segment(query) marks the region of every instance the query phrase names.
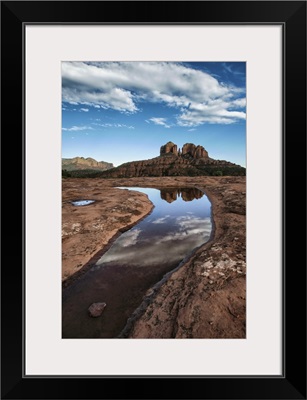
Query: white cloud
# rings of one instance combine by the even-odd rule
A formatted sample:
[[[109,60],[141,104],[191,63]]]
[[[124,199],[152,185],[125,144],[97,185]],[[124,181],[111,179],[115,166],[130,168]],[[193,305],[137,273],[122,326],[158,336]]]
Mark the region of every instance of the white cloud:
[[[72,100],[78,104],[82,104],[90,106],[98,105],[102,108],[106,109],[111,108],[115,110],[126,112],[133,112],[138,110],[132,99],[132,94],[129,92],[122,89],[116,88],[111,89],[108,93],[81,90],[81,91],[76,90],[72,90],[68,88],[63,87],[62,93],[63,101],[66,101],[72,104]]]
[[[169,128],[172,126],[166,123],[167,119],[165,118],[161,118],[153,117],[148,120],[152,121],[152,122],[157,125],[161,125],[165,127],[165,128]]]
[[[201,125],[205,123],[228,124],[234,123],[240,119],[245,119],[246,115],[244,112],[229,111],[224,109],[220,109],[215,111],[215,113],[206,112],[205,110],[199,111],[191,111],[185,112],[177,118],[178,125],[186,127],[193,127]]]
[[[191,127],[197,126],[205,123],[209,123],[230,124],[235,122],[241,119],[245,119],[246,115],[245,112],[229,110],[229,108],[233,108],[233,101],[228,101],[224,99],[216,99],[207,104],[195,103],[190,104],[189,110],[183,110],[182,114],[177,118],[178,125],[182,126]]]
[[[70,128],[62,128],[63,131],[79,131],[88,130],[92,130],[93,128],[89,126],[73,126]]]
[[[87,108],[80,108],[80,111],[84,112],[88,112],[90,110]]]
[[[237,99],[232,101],[231,105],[234,107],[242,108],[246,107],[246,98],[239,98]]]
[[[245,114],[242,110],[245,106],[244,89],[228,86],[220,82],[213,76],[203,71],[196,70],[181,63],[165,62],[106,62],[96,63],[74,62],[62,62],[62,69],[63,91],[62,89],[63,102],[112,109],[122,112],[133,113],[140,111],[138,106],[143,100],[155,103],[161,102],[172,108],[176,108],[178,126],[194,127],[206,123],[216,123],[229,124],[245,118]],[[150,118],[152,122],[165,127],[171,127],[163,118]]]
[[[92,125],[99,126],[105,128],[122,128],[131,129],[135,129],[135,127],[131,125],[122,124],[114,123],[92,123]]]

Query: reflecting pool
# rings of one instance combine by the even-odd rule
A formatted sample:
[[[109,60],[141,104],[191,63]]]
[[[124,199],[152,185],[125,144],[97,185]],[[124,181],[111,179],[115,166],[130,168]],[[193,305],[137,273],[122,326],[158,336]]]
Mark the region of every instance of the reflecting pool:
[[[115,240],[112,246],[86,274],[74,284],[63,291],[63,338],[113,338],[119,335],[129,317],[141,302],[144,295],[149,288],[162,279],[163,275],[177,267],[180,262],[196,248],[209,240],[212,228],[211,219],[211,204],[203,192],[195,188],[164,188],[160,190],[151,188],[129,188],[145,193],[154,205],[152,212],[135,226]],[[86,311],[93,302],[103,302],[107,304],[103,314],[97,318],[91,318]]]
[[[141,191],[147,194],[155,207],[150,215],[130,230],[120,236],[109,251],[103,255],[97,263],[97,268],[102,265],[119,263],[123,266],[128,265],[132,265],[140,267],[155,267],[155,265],[168,264],[172,265],[178,263],[195,248],[208,241],[211,231],[210,203],[206,196],[198,189],[166,189],[160,190],[149,188],[142,188]],[[138,188],[130,188],[130,190],[141,190]]]
[[[71,204],[75,206],[85,206],[91,204],[95,202],[95,200],[79,200],[75,201],[72,201]]]

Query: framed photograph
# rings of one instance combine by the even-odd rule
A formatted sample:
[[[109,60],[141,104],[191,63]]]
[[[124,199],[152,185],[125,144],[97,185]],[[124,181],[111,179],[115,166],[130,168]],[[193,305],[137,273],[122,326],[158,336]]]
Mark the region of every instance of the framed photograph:
[[[256,2],[252,1],[92,2],[1,2],[2,49],[2,176],[18,193],[3,191],[3,243],[22,222],[22,251],[16,261],[7,240],[2,247],[2,399],[187,398],[222,399],[306,399],[306,239],[297,222],[306,220],[306,1]]]

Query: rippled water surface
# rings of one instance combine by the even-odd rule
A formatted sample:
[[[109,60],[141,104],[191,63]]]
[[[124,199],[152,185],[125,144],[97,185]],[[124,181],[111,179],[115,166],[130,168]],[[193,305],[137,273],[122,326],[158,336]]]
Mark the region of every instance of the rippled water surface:
[[[127,319],[140,303],[147,290],[162,278],[164,274],[172,270],[188,255],[196,248],[209,240],[211,232],[211,206],[207,197],[199,190],[195,188],[172,189],[130,188],[128,190],[137,190],[147,194],[149,198],[155,206],[151,214],[117,239],[112,246],[88,272],[77,282],[63,291],[63,337],[109,338],[117,336],[125,326]],[[107,305],[101,317],[93,318],[88,316],[87,309],[92,302],[106,301]]]

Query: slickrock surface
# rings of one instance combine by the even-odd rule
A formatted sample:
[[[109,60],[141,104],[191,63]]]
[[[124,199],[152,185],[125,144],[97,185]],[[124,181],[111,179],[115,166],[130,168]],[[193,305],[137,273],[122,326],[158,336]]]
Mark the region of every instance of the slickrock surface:
[[[114,188],[109,186],[109,183],[104,180],[86,179],[64,179],[62,183],[62,280],[65,286],[69,284],[74,278],[78,277],[78,273],[86,272],[89,267],[99,259],[110,243],[119,233],[125,231],[131,227],[151,211],[153,206],[146,195],[142,193]],[[70,203],[76,200],[96,200],[92,204],[84,206],[74,206]]]

